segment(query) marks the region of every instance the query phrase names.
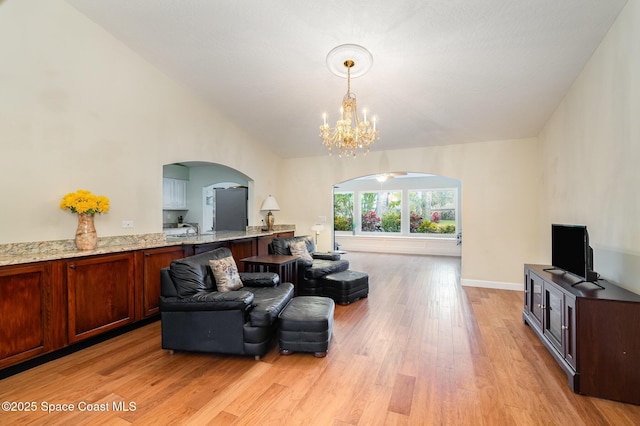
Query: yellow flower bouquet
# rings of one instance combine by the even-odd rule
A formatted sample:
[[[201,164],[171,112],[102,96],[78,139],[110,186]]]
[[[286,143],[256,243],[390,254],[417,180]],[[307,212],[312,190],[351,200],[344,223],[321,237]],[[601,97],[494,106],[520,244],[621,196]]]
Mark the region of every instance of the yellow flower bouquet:
[[[64,196],[60,204],[60,208],[64,210],[69,210],[74,213],[84,214],[107,213],[109,209],[109,199],[105,196],[98,196],[93,194],[87,190],[78,190],[75,192],[71,192]]]

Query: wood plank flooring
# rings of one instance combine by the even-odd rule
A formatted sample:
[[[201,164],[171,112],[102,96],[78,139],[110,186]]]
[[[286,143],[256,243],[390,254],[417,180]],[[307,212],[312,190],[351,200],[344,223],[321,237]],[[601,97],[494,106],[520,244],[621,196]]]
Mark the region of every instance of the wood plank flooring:
[[[0,424],[68,425],[73,424],[146,425],[151,424],[290,425],[640,425],[640,407],[578,395],[570,391],[563,373],[521,318],[522,292],[460,287],[460,263],[457,258],[349,253],[352,269],[370,273],[370,297],[346,306],[336,306],[333,338],[326,358],[316,358],[309,354],[278,355],[277,343],[259,363],[250,357],[189,353],[170,353],[161,349],[159,321],[99,344],[0,381],[0,401],[35,402],[35,412],[0,412]],[[75,410],[46,413],[42,410],[44,404],[72,404]],[[84,402],[91,408],[109,411],[80,411]]]

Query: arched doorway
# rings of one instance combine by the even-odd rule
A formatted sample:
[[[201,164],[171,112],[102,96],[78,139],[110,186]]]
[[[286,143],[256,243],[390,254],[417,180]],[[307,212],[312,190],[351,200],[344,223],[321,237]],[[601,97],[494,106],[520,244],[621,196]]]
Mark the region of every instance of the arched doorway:
[[[252,201],[253,187],[253,180],[241,172],[221,164],[197,161],[188,161],[179,163],[163,165],[163,194],[165,193],[164,188],[172,180],[179,181],[177,186],[185,193],[180,195],[182,202],[174,202],[172,207],[163,201],[163,231],[169,235],[179,221],[197,225],[201,233],[213,232],[214,222],[213,204],[207,205],[208,201],[213,203],[212,192],[214,188],[227,188],[231,186],[247,188],[247,202],[238,204],[234,208],[240,209],[238,214],[248,218],[248,212],[253,211]]]

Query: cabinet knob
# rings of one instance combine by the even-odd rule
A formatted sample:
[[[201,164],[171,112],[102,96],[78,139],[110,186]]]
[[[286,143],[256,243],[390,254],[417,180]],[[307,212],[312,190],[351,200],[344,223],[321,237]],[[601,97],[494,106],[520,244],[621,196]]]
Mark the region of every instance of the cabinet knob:
[[[569,327],[564,325],[560,327],[562,328],[560,329],[564,330],[568,330],[569,328]]]
[[[150,257],[152,255],[149,253],[145,253],[146,258],[147,257]]]
[[[76,265],[74,264],[72,264],[68,266],[72,269],[76,269]]]

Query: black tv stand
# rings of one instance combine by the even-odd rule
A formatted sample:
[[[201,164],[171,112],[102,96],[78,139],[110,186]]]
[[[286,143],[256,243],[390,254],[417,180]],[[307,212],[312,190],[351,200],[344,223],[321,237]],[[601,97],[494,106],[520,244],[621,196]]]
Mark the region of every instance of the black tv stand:
[[[640,296],[616,285],[605,279],[597,279],[598,285],[605,286],[606,292],[595,286],[573,286],[577,278],[572,278],[570,274],[563,275],[546,271],[551,265],[528,265],[524,265],[524,301],[523,320],[540,340],[566,375],[571,390],[580,394],[640,405],[640,375],[637,370],[640,363]],[[545,362],[536,372],[543,381],[555,375],[544,370],[551,367]]]

